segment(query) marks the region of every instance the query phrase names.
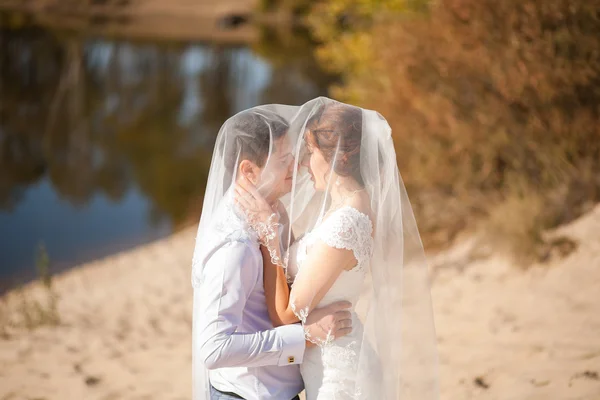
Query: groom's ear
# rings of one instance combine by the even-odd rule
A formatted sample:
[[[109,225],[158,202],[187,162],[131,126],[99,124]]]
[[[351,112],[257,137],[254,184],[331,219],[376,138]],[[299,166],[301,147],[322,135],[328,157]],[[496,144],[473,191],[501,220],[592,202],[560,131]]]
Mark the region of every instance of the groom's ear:
[[[251,182],[255,185],[257,184],[260,174],[260,168],[256,164],[249,160],[241,160],[239,167],[239,173],[247,178]]]

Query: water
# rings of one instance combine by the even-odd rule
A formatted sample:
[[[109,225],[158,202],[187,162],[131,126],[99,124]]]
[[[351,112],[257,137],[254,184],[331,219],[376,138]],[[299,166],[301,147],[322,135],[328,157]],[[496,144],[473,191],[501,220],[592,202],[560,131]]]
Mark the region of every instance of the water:
[[[36,249],[43,243],[49,253],[52,272],[165,236],[186,225],[197,223],[215,137],[221,124],[234,113],[258,104],[271,103],[300,104],[309,99],[324,94],[332,79],[319,70],[305,36],[290,34],[285,44],[277,41],[278,36],[263,28],[259,40],[251,45],[196,42],[179,38],[175,41],[157,39],[140,41],[122,37],[112,38],[79,30],[63,31],[30,23],[7,27],[5,22],[0,40],[0,291],[34,277]],[[0,14],[4,21],[11,15]]]

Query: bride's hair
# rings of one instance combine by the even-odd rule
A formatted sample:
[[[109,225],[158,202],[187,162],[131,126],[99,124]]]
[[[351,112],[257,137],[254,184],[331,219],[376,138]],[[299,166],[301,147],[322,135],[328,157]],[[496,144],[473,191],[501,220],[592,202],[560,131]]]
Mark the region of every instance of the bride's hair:
[[[360,151],[362,136],[362,112],[360,108],[340,103],[322,104],[306,123],[307,131],[305,137],[309,144],[319,149],[330,166],[335,156],[334,172],[338,175],[344,177],[353,177],[361,186],[365,186],[360,171]]]

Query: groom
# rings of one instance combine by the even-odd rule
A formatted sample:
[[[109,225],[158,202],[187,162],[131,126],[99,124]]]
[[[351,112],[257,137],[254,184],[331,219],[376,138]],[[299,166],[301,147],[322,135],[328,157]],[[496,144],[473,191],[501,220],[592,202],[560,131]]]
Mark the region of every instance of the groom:
[[[304,328],[318,339],[325,340],[324,326],[337,338],[349,333],[348,323],[350,303],[342,302],[311,312],[303,328],[300,324],[273,327],[267,311],[263,282],[263,261],[257,236],[226,194],[212,224],[216,227],[214,236],[203,253],[202,264],[202,288],[194,297],[194,318],[198,320],[195,333],[199,348],[197,353],[209,371],[211,399],[284,400],[297,399],[304,386],[299,369],[307,343],[304,334]],[[272,204],[291,190],[293,161],[287,122],[276,114],[262,110],[241,112],[229,121],[234,144],[216,150],[223,158],[227,176],[237,176],[236,180],[247,179],[260,187]]]

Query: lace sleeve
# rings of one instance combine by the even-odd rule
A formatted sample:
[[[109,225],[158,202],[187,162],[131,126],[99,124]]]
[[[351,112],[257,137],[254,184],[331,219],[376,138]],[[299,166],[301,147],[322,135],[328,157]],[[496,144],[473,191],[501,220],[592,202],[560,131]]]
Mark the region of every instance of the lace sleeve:
[[[318,230],[317,237],[330,247],[349,250],[352,250],[357,262],[356,268],[360,269],[367,264],[372,254],[373,248],[373,241],[372,237],[373,227],[370,218],[365,214],[350,206],[345,206],[335,211],[330,217],[326,219]]]

